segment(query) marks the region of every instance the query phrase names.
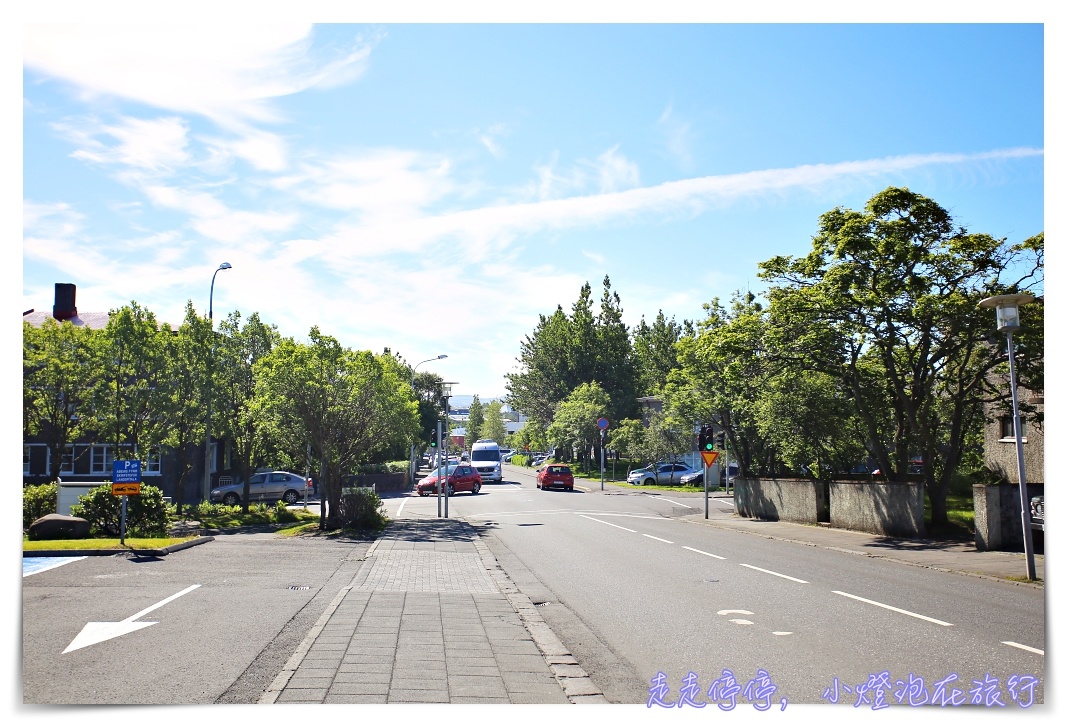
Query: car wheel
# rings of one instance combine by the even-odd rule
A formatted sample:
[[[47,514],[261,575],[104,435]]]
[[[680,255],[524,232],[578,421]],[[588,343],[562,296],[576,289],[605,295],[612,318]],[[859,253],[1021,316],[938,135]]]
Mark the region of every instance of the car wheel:
[[[573,492],[574,491],[574,487],[572,486],[568,486],[567,489],[569,492]]]
[[[642,483],[643,486],[655,485],[655,480],[653,479],[644,479]]]
[[[418,491],[419,496],[421,497],[425,497],[428,495],[427,493],[422,491]]]
[[[287,505],[291,505],[295,503],[299,500],[299,495],[296,490],[289,489],[283,494],[282,499]]]
[[[225,505],[232,506],[238,505],[241,499],[234,493],[231,492],[226,494],[223,498],[223,502]]]
[[[472,490],[472,494],[478,494],[480,490],[481,486],[481,484],[476,482],[473,486]]]
[[[454,495],[454,487],[451,485],[447,485],[445,489],[445,492],[446,496],[451,497]]]

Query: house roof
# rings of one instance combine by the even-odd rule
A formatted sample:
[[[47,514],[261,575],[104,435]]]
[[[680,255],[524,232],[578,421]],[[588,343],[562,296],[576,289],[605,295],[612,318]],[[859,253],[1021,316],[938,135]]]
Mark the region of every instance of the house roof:
[[[93,329],[104,329],[109,321],[109,313],[105,312],[88,312],[81,314],[76,314],[68,320],[76,326],[83,326]],[[36,327],[41,327],[46,319],[54,319],[52,315],[44,311],[32,311],[23,315],[23,320]]]

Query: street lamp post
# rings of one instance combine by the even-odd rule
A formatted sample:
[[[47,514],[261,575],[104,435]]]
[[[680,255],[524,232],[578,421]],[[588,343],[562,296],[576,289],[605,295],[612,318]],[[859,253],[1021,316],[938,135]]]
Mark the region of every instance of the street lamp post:
[[[1034,297],[1029,294],[1007,294],[986,298],[979,303],[980,307],[996,309],[997,323],[998,330],[1006,334],[1009,366],[1010,370],[1010,384],[1013,413],[1014,436],[1016,448],[1020,506],[1024,548],[1026,560],[1027,578],[1033,581],[1037,578],[1031,529],[1030,511],[1027,499],[1026,480],[1020,417],[1019,412],[1012,333],[1020,328],[1019,305],[1034,301]]]
[[[232,266],[227,262],[222,262],[213,274],[209,296],[209,320],[211,340],[210,356],[208,361],[206,387],[206,428],[204,462],[203,501],[210,501],[211,479],[211,418],[212,384],[215,349],[213,319],[213,293],[215,277],[220,270],[229,270]]]
[[[443,390],[445,410],[445,432],[443,438],[438,445],[445,445],[445,456],[442,465],[443,470],[438,482],[438,489],[439,503],[438,516],[442,517],[441,502],[442,491],[446,491],[444,497],[444,517],[448,519],[448,496],[447,492],[448,460],[448,453],[449,449],[447,443],[451,443],[451,425],[449,417],[449,401],[452,385],[459,383],[457,382],[443,382]],[[445,484],[442,486],[442,478],[444,478]]]
[[[410,454],[409,469],[410,479],[414,482],[416,467],[415,469],[414,450],[414,436],[410,448]],[[436,357],[425,360],[419,362],[413,367],[412,372],[411,385],[414,391],[415,369],[423,363],[447,358],[447,354],[441,354]]]

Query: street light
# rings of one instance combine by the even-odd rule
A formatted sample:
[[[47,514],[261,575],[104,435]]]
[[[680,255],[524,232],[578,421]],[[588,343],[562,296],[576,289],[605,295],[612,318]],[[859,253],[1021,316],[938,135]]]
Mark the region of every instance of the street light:
[[[435,357],[418,362],[412,369],[411,386],[414,390],[415,371],[417,367],[424,363],[447,358],[447,354],[441,354]],[[414,446],[414,438],[413,436],[410,448],[410,460],[409,465],[410,479],[414,482],[415,473]]]
[[[443,469],[438,481],[438,486],[437,490],[438,498],[438,517],[442,516],[441,504],[443,491],[447,486],[448,464],[448,453],[449,449],[447,443],[451,443],[451,424],[449,418],[449,399],[451,395],[452,385],[459,383],[457,382],[442,382],[443,388],[445,411],[445,431],[443,442],[439,442],[439,445],[445,445],[445,457],[441,465]],[[444,517],[448,518],[448,494],[444,495]],[[445,481],[445,486],[442,485],[442,476]]]
[[[209,320],[211,339],[211,347],[207,370],[206,397],[206,427],[204,464],[203,501],[210,501],[211,479],[211,415],[212,383],[215,349],[213,319],[213,293],[215,277],[220,270],[229,270],[232,266],[227,262],[222,262],[213,273],[209,295]]]
[[[1008,294],[985,298],[978,304],[982,307],[996,309],[997,329],[1007,335],[1010,382],[1017,461],[1020,506],[1027,574],[1027,578],[1032,581],[1037,579],[1031,530],[1030,512],[1027,500],[1025,469],[1014,360],[1013,332],[1020,328],[1019,306],[1033,301],[1034,297],[1029,294]]]

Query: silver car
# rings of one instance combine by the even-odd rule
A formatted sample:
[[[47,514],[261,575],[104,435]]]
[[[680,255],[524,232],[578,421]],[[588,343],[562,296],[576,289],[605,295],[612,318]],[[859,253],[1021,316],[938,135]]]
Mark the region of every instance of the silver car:
[[[305,480],[302,476],[284,471],[274,471],[253,474],[249,479],[249,501],[265,501],[273,503],[281,500],[291,505],[300,500],[305,488]],[[231,505],[241,504],[243,494],[244,482],[213,488],[210,494],[210,502]]]
[[[628,483],[644,485],[676,485],[680,483],[682,477],[701,472],[693,469],[683,463],[661,463],[656,465],[655,473],[652,466],[630,471],[627,479]]]

